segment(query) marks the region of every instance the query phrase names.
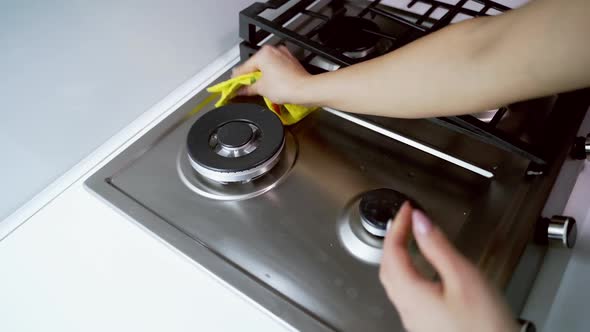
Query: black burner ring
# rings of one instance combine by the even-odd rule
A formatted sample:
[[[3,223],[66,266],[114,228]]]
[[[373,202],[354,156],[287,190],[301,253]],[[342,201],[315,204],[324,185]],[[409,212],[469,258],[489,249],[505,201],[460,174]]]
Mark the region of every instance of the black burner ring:
[[[232,173],[248,171],[266,163],[280,152],[284,144],[284,128],[279,118],[272,112],[262,106],[254,104],[232,104],[209,111],[195,121],[190,130],[187,137],[187,148],[190,159],[200,167],[212,171],[222,173]],[[211,145],[212,138],[216,133],[219,143],[238,145],[242,143],[247,144],[248,140],[255,139],[257,144],[256,149],[245,155],[234,157],[220,156]],[[256,138],[247,135],[247,130],[251,131],[251,135],[255,135],[251,128],[256,128]],[[226,133],[225,126],[229,126]]]
[[[318,34],[320,41],[327,46],[346,52],[356,52],[374,48],[380,39],[378,35],[366,31],[380,32],[379,26],[372,21],[364,18],[349,16],[337,16],[328,21]]]

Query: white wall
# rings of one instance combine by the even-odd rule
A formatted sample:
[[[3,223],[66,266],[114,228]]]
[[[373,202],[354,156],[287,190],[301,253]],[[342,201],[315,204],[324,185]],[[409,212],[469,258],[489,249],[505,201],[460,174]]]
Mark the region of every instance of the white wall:
[[[17,1],[0,1],[0,122],[0,221],[118,131],[229,48],[238,42],[238,12],[254,0],[133,0],[113,1],[72,0],[44,1],[21,0]]]

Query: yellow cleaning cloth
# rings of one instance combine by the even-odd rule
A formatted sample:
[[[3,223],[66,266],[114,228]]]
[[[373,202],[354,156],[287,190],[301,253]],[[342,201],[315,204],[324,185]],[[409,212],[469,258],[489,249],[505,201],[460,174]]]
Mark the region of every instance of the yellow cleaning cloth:
[[[229,101],[242,86],[254,84],[262,75],[260,71],[236,77],[208,88],[207,91],[211,93],[215,93],[220,95],[220,98],[214,106],[218,107],[226,105]],[[317,109],[317,107],[306,107],[299,105],[288,104],[280,105],[272,103],[268,98],[264,97],[265,102],[268,108],[278,115],[284,125],[291,125],[296,123],[313,111]]]

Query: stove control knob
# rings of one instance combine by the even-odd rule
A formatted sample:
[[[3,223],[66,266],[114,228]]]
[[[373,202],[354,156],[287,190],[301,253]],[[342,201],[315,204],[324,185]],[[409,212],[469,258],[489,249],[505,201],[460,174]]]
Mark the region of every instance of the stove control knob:
[[[402,204],[409,199],[408,197],[401,193],[392,189],[381,188],[367,192],[362,195],[359,205],[359,210],[362,227],[369,233],[378,237],[385,237],[389,221],[395,217]]]
[[[571,157],[578,160],[583,160],[589,157],[590,157],[590,134],[589,134],[585,137],[576,137],[571,152]]]
[[[536,236],[535,237],[538,243],[543,244],[553,244],[561,246],[565,248],[573,248],[575,244],[577,235],[577,228],[575,218],[564,216],[554,216],[551,218],[542,218],[539,223]]]

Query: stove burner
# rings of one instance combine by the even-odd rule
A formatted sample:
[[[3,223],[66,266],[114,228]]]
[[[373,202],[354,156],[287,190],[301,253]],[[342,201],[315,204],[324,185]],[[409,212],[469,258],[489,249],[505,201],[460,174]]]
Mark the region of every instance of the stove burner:
[[[321,42],[327,46],[344,52],[345,56],[356,59],[363,58],[370,54],[375,50],[380,37],[367,31],[380,32],[378,25],[370,20],[358,17],[348,16],[338,16],[330,20],[320,31],[318,35]]]
[[[255,104],[232,104],[215,109],[201,116],[192,126],[187,137],[187,147],[189,160],[193,169],[208,179],[221,183],[248,182],[270,171],[277,163],[284,144],[284,130],[281,122],[276,115],[263,107]]]
[[[364,193],[359,204],[359,209],[362,225],[366,231],[375,236],[379,237],[383,237],[386,235],[387,225],[390,220],[395,217],[402,204],[409,198],[396,190],[381,188]]]

